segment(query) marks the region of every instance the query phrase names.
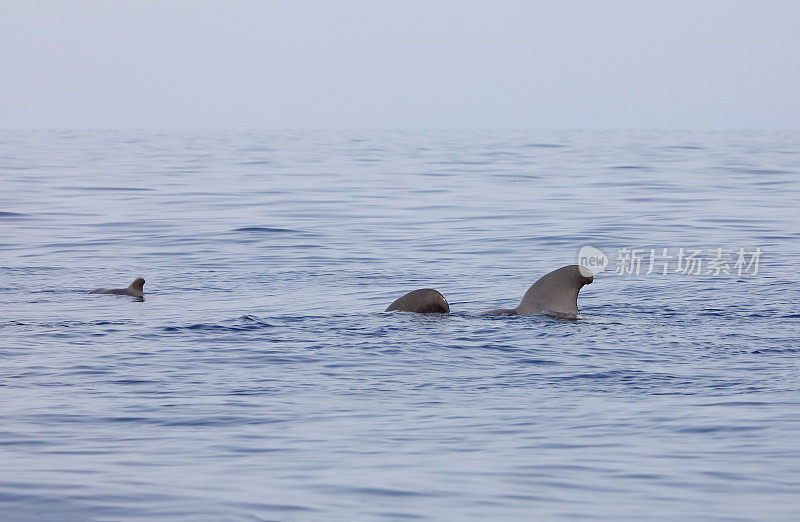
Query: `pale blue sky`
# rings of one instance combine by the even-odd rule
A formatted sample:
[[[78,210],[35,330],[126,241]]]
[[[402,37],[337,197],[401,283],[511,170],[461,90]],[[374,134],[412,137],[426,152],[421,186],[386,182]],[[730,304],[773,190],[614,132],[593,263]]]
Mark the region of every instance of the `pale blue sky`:
[[[0,127],[215,128],[800,128],[800,2],[792,1],[456,1],[127,1],[0,1]]]

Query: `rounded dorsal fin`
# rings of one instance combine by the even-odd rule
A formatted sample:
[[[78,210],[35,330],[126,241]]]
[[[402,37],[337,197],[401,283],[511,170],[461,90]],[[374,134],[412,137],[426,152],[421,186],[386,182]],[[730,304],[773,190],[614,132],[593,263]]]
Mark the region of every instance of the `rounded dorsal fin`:
[[[408,293],[394,301],[385,311],[404,311],[422,313],[449,313],[450,309],[448,303],[441,293],[434,289],[427,288],[415,290]]]

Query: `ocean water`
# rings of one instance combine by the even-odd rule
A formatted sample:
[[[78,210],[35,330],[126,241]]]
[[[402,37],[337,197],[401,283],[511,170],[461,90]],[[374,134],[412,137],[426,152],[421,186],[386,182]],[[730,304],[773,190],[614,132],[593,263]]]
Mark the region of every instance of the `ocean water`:
[[[255,132],[3,131],[0,145],[0,518],[21,520],[172,519],[389,520],[416,519],[626,519],[767,520],[800,518],[800,133],[620,131],[484,132],[361,131]],[[579,250],[589,245],[606,255],[609,263],[581,293],[577,321],[541,315],[475,317],[475,311],[515,306],[529,285],[551,269],[578,262]],[[453,313],[448,316],[382,312],[390,302],[409,290],[435,287],[447,297]],[[86,293],[96,287],[124,287],[136,276],[147,278],[145,300]]]

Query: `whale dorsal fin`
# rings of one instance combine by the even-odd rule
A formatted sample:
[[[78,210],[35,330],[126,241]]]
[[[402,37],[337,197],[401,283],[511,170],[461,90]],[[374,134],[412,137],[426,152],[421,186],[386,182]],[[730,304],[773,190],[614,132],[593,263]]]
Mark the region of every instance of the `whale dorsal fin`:
[[[593,283],[593,274],[589,269],[580,265],[568,265],[555,270],[541,277],[530,287],[515,310],[517,314],[521,315],[546,311],[561,313],[578,314],[577,299],[578,293],[584,285]]]
[[[394,301],[385,311],[404,311],[422,313],[450,313],[449,304],[438,290],[428,288],[415,290],[408,293]]]
[[[145,282],[144,278],[138,277],[127,287],[128,292],[134,295],[142,296],[144,295],[143,288]]]

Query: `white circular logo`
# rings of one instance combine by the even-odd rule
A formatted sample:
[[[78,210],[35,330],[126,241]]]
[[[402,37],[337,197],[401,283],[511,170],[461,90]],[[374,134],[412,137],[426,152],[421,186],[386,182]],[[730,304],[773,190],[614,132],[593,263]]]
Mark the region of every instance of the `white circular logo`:
[[[608,257],[600,250],[591,246],[585,246],[580,249],[578,257],[579,257],[578,264],[589,268],[594,274],[598,274],[604,271],[609,262]]]

